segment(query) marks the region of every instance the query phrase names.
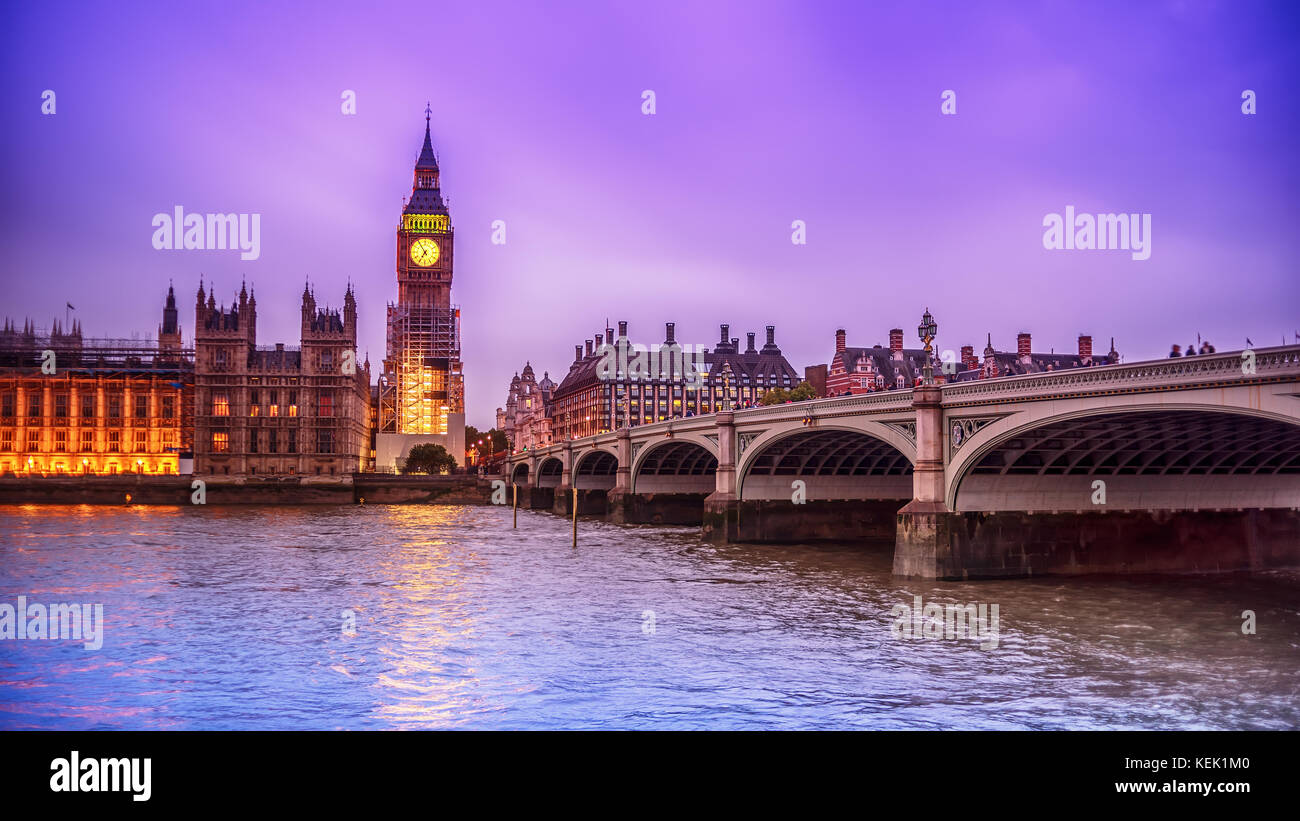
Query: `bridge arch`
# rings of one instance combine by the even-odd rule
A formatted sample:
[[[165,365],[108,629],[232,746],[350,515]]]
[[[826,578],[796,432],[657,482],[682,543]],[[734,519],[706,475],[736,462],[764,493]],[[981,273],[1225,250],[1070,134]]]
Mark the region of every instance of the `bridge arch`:
[[[862,427],[845,425],[794,426],[766,432],[751,443],[738,460],[737,493],[741,501],[792,498],[794,480],[804,480],[807,500],[898,499],[902,503],[911,498],[913,489],[912,469],[913,447],[910,453],[905,450],[905,437],[880,423],[864,423]]]
[[[618,462],[616,455],[608,450],[596,448],[587,451],[576,457],[572,478],[574,487],[581,489],[611,489],[615,485]]]
[[[529,474],[529,464],[525,461],[520,461],[513,466],[510,475],[512,484],[524,484],[528,482]]]
[[[550,456],[539,459],[535,487],[544,487],[555,488],[560,486],[563,473],[563,462],[557,456]]]
[[[716,475],[718,460],[716,446],[709,440],[693,437],[667,437],[642,446],[636,455],[631,473],[631,493],[712,493],[716,488]]]
[[[1099,509],[1096,480],[1103,480],[1105,509],[1194,510],[1198,509],[1300,507],[1300,418],[1252,408],[1193,402],[1158,404],[1154,401],[1075,409],[1040,416],[1036,407],[990,423],[954,455],[947,468],[946,503],[951,511],[1021,510],[1026,511]]]

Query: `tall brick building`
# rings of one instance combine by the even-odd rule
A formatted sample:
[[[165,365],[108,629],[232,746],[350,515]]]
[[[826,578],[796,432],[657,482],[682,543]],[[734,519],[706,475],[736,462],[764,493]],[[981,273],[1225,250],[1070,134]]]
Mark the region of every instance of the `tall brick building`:
[[[342,312],[318,308],[313,293],[305,286],[301,306],[301,346],[296,349],[284,346],[258,347],[256,337],[257,299],[242,287],[237,302],[227,310],[199,285],[195,311],[195,473],[202,475],[340,475],[365,468],[370,451],[370,419],[369,362],[357,362],[357,306],[350,286],[344,296]]]
[[[766,392],[775,388],[792,389],[801,380],[775,343],[775,326],[766,327],[766,343],[757,349],[753,332],[747,334],[747,346],[742,351],[739,338],[729,338],[729,325],[720,325],[720,339],[714,347],[685,352],[675,338],[675,323],[665,324],[665,341],[655,349],[661,364],[685,353],[687,360],[700,365],[695,376],[663,367],[653,376],[608,368],[609,363],[630,357],[619,350],[628,351],[627,322],[619,321],[617,339],[611,328],[575,347],[575,359],[553,395],[553,430],[556,441],[585,436],[619,428],[714,412],[722,408],[727,394],[732,409],[756,405]]]
[[[834,352],[827,368],[824,396],[851,395],[912,387],[921,377],[926,355],[922,348],[908,349],[903,347],[904,330],[895,327],[889,331],[889,344],[887,348],[877,344],[869,348],[847,346],[845,329],[836,330]],[[1079,335],[1077,353],[1071,354],[1032,352],[1032,335],[1022,332],[1017,338],[1016,352],[997,351],[993,347],[990,333],[982,359],[976,357],[973,345],[962,346],[949,374],[944,372],[939,350],[935,351],[934,373],[937,381],[955,382],[1119,363],[1112,338],[1110,352],[1104,356],[1093,357],[1091,336]]]

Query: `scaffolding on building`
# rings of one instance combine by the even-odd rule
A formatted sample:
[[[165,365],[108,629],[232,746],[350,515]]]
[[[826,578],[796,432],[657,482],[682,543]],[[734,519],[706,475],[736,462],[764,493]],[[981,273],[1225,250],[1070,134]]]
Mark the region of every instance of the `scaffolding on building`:
[[[459,307],[440,308],[389,303],[387,307],[387,354],[379,390],[380,432],[406,434],[447,434],[449,414],[464,412],[463,380],[460,344]]]

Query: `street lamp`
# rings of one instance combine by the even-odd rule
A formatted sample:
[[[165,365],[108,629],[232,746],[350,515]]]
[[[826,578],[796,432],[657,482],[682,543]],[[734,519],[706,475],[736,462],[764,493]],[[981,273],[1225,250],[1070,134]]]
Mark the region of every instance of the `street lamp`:
[[[731,411],[730,380],[733,373],[729,361],[724,361],[721,371],[721,375],[724,389],[723,406],[723,411]]]
[[[933,385],[932,352],[931,344],[937,334],[937,325],[927,307],[918,328],[918,336],[924,343],[925,358],[923,365],[923,374],[922,385]]]

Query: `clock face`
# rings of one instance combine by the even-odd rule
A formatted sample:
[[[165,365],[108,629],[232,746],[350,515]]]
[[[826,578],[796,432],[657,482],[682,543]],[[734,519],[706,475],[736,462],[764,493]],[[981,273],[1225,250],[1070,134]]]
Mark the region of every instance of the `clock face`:
[[[417,265],[423,267],[431,266],[436,263],[440,255],[440,248],[434,240],[427,238],[419,238],[410,246],[410,258]]]

